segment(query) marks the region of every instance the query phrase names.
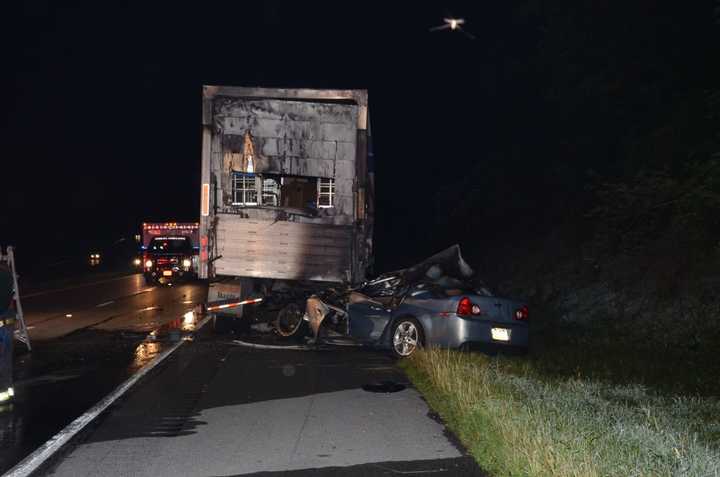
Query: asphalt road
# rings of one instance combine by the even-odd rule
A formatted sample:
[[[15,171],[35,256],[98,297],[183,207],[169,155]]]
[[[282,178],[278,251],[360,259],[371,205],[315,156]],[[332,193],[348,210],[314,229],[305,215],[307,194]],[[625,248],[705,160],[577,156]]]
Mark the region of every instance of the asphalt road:
[[[96,403],[167,347],[185,330],[191,330],[198,319],[196,315],[186,316],[187,312],[206,298],[206,286],[199,283],[190,283],[167,287],[148,287],[140,274],[121,277],[84,278],[82,282],[70,281],[51,290],[42,290],[23,295],[22,300],[33,348],[31,353],[25,352],[22,344],[16,342],[16,351],[14,375],[15,399],[11,405],[0,406],[0,472],[7,470]]]
[[[42,469],[44,473],[55,475],[216,475],[395,475],[399,473],[453,475],[483,475],[443,426],[431,416],[426,404],[387,354],[345,347],[309,351],[269,350],[244,347],[233,340],[239,336],[213,334],[208,325],[183,345],[73,441],[73,445]],[[0,411],[0,470],[5,471],[100,400],[160,352],[175,344],[183,333],[193,332],[199,317],[187,312],[206,298],[206,287],[196,283],[178,284],[172,287],[147,287],[140,274],[73,284],[25,295],[23,303],[34,349],[18,356],[16,371],[16,399],[13,405]],[[277,344],[271,337],[240,336],[244,340]]]
[[[146,285],[141,273],[127,276],[102,279],[98,281],[77,285],[70,283],[53,290],[41,291],[22,296],[22,303],[31,340],[51,340],[80,330],[113,331],[124,331],[140,333],[147,333],[180,318],[192,306],[205,300],[206,294],[206,287],[196,283],[177,284],[171,287]]]
[[[46,473],[55,476],[168,476],[187,475],[208,476],[251,475],[395,475],[400,474],[483,475],[472,459],[459,448],[442,424],[430,416],[428,406],[388,355],[374,351],[343,348],[312,351],[269,350],[248,348],[234,343],[232,337],[214,336],[206,327],[192,342],[187,342],[157,369],[152,372],[117,405],[79,439],[75,446]]]

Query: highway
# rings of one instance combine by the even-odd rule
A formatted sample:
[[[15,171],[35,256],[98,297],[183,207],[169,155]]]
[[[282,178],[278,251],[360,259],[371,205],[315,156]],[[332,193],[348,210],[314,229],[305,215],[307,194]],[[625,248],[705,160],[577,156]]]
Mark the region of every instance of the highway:
[[[205,287],[195,283],[176,284],[175,286],[147,286],[141,274],[134,274],[118,277],[101,279],[90,283],[78,284],[69,283],[56,289],[31,293],[23,296],[22,301],[29,333],[32,341],[45,341],[61,337],[82,330],[111,331],[123,331],[139,333],[147,333],[178,320],[188,309],[205,300],[206,292]]]
[[[379,476],[427,474],[445,476],[482,476],[473,459],[458,446],[442,424],[432,417],[425,402],[387,354],[359,349],[326,349],[322,351],[272,350],[249,348],[202,331],[197,339],[178,349],[161,370],[142,382],[95,427],[87,431],[61,460],[46,470],[45,476],[216,476],[246,475],[269,476]]]
[[[32,475],[163,476],[190,475],[349,476],[415,474],[484,476],[480,469],[443,424],[432,415],[426,403],[386,352],[343,346],[286,350],[275,336],[257,331],[234,334],[215,334],[210,326],[196,327],[208,318],[190,311],[206,299],[207,286],[197,282],[167,286],[147,286],[140,275],[101,278],[87,283],[68,283],[55,289],[29,292],[23,301],[34,349],[31,353],[19,353],[16,365],[16,401],[0,413],[0,471],[22,468],[30,461],[41,462]],[[138,382],[94,418],[87,412],[135,378]],[[38,457],[51,437],[67,436],[67,443],[48,459]],[[67,430],[83,419],[89,424],[76,433]]]
[[[14,375],[16,395],[13,404],[0,406],[0,471],[7,470],[89,408],[178,339],[179,335],[193,329],[198,316],[184,316],[198,304],[206,300],[206,286],[198,282],[152,287],[147,286],[141,274],[110,277],[89,275],[81,279],[67,280],[62,284],[49,289],[34,290],[21,297],[32,345],[32,352],[28,353],[20,342],[15,343],[16,352]]]

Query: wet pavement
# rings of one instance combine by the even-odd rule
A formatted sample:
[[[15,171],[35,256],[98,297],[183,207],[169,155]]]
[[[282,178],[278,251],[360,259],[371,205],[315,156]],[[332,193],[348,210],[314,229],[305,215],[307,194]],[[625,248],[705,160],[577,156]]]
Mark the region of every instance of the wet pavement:
[[[432,417],[425,402],[387,354],[369,350],[344,348],[305,351],[255,348],[239,345],[232,336],[215,335],[206,326],[193,340],[182,346],[127,394],[120,403],[83,433],[63,456],[44,469],[44,475],[62,476],[69,475],[165,476],[186,475],[386,475],[426,473],[442,475],[484,475],[469,456],[460,448],[441,423]],[[259,337],[240,336],[244,341],[261,342]]]
[[[147,286],[141,273],[125,276],[102,279],[95,282],[76,285],[67,284],[58,289],[37,292],[23,296],[22,301],[29,333],[32,340],[50,340],[83,330],[110,331],[127,331],[139,333],[147,333],[168,323],[177,320],[192,306],[205,300],[207,291],[205,286],[196,282],[178,283],[173,286]]]
[[[205,287],[197,283],[189,283],[174,287],[147,287],[139,274],[122,277],[104,278],[75,285],[67,282],[59,289],[33,292],[23,300],[33,348],[29,354],[20,343],[16,343],[14,382],[16,393],[13,403],[0,408],[0,473],[7,470],[99,401],[158,354],[174,344],[184,332],[192,331],[199,317],[189,312],[195,304],[205,301]],[[109,301],[114,302],[100,307],[96,306]]]
[[[183,340],[183,344],[155,368],[41,468],[42,475],[196,475],[388,475],[426,473],[445,475],[484,475],[442,425],[432,417],[426,404],[387,354],[348,346],[301,347],[301,351],[282,349],[287,342],[272,335],[255,331],[225,335],[213,334],[211,325],[196,331],[201,316],[189,311],[206,298],[206,287],[193,283],[167,287],[147,287],[137,274],[70,286],[60,291],[37,292],[26,301],[34,348],[32,353],[18,353],[15,374],[16,399],[12,405],[0,410],[0,470],[6,471],[163,352]]]

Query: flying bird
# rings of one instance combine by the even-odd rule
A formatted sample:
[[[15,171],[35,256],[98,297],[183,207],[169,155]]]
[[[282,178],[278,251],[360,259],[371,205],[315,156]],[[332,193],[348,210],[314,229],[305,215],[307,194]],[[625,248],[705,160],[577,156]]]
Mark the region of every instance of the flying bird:
[[[457,30],[461,32],[471,39],[476,39],[473,35],[464,29],[463,29],[461,25],[465,24],[465,20],[462,18],[443,18],[444,24],[442,25],[430,28],[430,32],[449,29],[453,31]]]

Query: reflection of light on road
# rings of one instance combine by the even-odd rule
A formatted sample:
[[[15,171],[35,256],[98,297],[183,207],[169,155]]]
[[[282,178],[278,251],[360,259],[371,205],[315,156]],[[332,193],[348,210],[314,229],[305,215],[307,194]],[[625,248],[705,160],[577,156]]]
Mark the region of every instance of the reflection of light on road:
[[[185,300],[181,302],[184,304],[193,304],[193,301],[191,300]]]
[[[138,369],[144,365],[156,356],[160,350],[160,343],[156,342],[142,342],[136,349],[134,355],[134,360],[132,366],[136,369]]]
[[[154,290],[154,287],[149,287],[151,288],[146,288],[142,290],[141,289],[141,293],[149,292]]]
[[[159,309],[161,308],[158,306],[148,306],[150,307],[146,307],[139,310],[141,312],[145,311],[149,311]]]
[[[66,318],[70,318],[74,315],[70,314],[66,314],[65,316]]]
[[[0,402],[3,402],[8,400],[14,396],[14,388],[10,387],[6,389],[8,390],[2,391],[0,393]]]
[[[196,317],[194,311],[190,310],[183,315],[183,319],[182,330],[185,331],[191,331],[195,329]]]

